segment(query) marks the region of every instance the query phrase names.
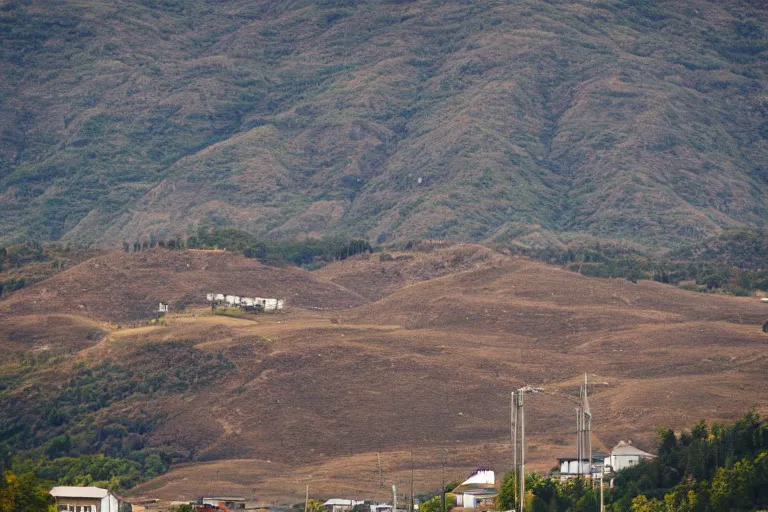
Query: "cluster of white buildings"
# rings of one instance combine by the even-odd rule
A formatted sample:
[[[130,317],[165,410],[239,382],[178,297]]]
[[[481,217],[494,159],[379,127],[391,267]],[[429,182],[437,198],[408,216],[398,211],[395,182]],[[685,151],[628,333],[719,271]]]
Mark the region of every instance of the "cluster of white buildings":
[[[209,293],[205,296],[208,302],[214,304],[225,304],[234,307],[240,307],[245,309],[250,308],[260,308],[260,310],[266,312],[283,310],[285,301],[281,299],[271,298],[249,297],[243,297],[235,295],[230,295]]]
[[[638,464],[643,461],[655,458],[655,456],[632,445],[631,441],[620,441],[612,450],[608,457],[600,453],[594,453],[592,457],[592,464],[590,468],[590,461],[587,457],[580,460],[576,456],[562,457],[557,458],[560,466],[559,476],[560,480],[568,480],[579,476],[592,477],[601,473],[603,469],[607,472],[615,472]]]
[[[349,499],[337,498],[332,498],[323,503],[329,512],[350,512],[357,506],[362,505],[363,507],[371,512],[392,512],[392,505],[379,503],[371,501],[358,501]]]

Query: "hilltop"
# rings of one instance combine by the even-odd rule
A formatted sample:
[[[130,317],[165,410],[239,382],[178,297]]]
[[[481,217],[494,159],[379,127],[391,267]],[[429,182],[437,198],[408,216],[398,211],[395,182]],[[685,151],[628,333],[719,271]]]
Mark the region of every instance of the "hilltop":
[[[61,240],[113,248],[125,241],[190,233],[200,222],[240,227],[260,236],[283,237],[343,234],[381,243],[426,238],[554,246],[576,238],[626,240],[660,250],[736,227],[762,227],[768,215],[768,129],[765,90],[768,55],[768,12],[763,1],[602,0],[501,2],[328,0],[180,2],[176,0],[51,2],[32,0],[0,4],[0,198],[0,241]]]
[[[132,490],[131,494],[190,500],[202,491],[254,495],[264,504],[300,499],[307,483],[315,495],[348,494],[387,497],[390,482],[405,484],[410,474],[409,449],[415,451],[417,490],[435,490],[439,485],[443,463],[451,480],[482,463],[500,471],[509,468],[509,391],[529,382],[547,389],[529,400],[529,446],[532,468],[549,469],[555,456],[572,451],[573,404],[583,372],[590,373],[595,446],[609,448],[621,438],[653,450],[651,433],[657,425],[683,428],[705,417],[710,422],[736,419],[752,407],[767,411],[766,336],[759,330],[768,312],[756,298],[701,294],[654,282],[588,278],[556,267],[466,244],[382,255],[359,255],[312,272],[270,268],[226,252],[152,250],[133,254],[113,253],[99,256],[14,294],[0,304],[0,344],[4,350],[0,396],[4,410],[17,411],[1,425],[6,439],[32,454],[77,455],[91,450],[136,461],[145,476],[158,475],[157,464],[173,463],[170,472]],[[215,315],[191,298],[212,286],[287,292],[290,307],[284,314],[234,318]],[[173,304],[165,326],[129,325],[162,296]],[[16,417],[36,426],[34,436],[9,428]]]

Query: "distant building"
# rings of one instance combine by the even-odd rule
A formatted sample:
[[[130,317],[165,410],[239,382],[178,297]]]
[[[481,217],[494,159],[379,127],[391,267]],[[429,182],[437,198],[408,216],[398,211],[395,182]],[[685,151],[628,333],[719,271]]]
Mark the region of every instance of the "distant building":
[[[246,499],[242,497],[215,496],[211,497],[202,497],[198,498],[197,503],[198,505],[214,507],[218,507],[220,509],[227,509],[232,511],[245,510],[246,506]]]
[[[280,311],[284,309],[285,301],[281,299],[272,298],[250,297],[244,297],[233,295],[229,295],[206,293],[206,301],[213,303],[225,303],[232,307],[236,306],[248,310],[246,311],[269,312]]]
[[[165,313],[169,312],[169,304],[161,302],[159,304],[158,313],[164,314]]]
[[[322,504],[328,509],[328,512],[349,512],[357,505],[363,504],[363,501],[357,501],[349,499],[331,498]]]
[[[119,498],[106,489],[95,487],[80,487],[58,486],[51,489],[50,494],[54,497],[56,504],[56,510],[59,512],[121,512]],[[130,504],[126,507],[130,510]]]
[[[618,471],[627,467],[633,466],[644,460],[655,458],[656,456],[632,446],[631,441],[626,442],[620,441],[613,449],[610,455],[610,465],[613,471]]]
[[[558,457],[559,471],[551,475],[563,481],[569,480],[580,476],[591,477],[601,472],[605,459],[605,455],[601,453],[593,453],[592,460],[592,465],[590,469],[590,462],[588,458],[582,458],[580,462],[577,456],[570,456]]]
[[[452,491],[456,497],[456,506],[471,509],[492,509],[498,493],[495,480],[495,474],[493,470],[478,469],[466,480]]]

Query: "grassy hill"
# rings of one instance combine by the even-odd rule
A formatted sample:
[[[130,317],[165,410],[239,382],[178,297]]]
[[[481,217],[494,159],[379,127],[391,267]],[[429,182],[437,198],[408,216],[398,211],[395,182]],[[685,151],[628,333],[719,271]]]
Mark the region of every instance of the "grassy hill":
[[[217,1],[143,0],[139,1],[0,1],[0,216],[0,242],[62,239],[113,247],[152,235],[163,238],[192,231],[199,222],[236,226],[267,237],[343,234],[384,242],[420,238],[551,244],[581,236],[630,240],[656,249],[732,227],[762,227],[768,215],[768,106],[765,89],[768,58],[768,13],[762,1],[609,0],[482,2],[417,0]]]
[[[542,385],[547,391],[527,401],[528,450],[532,468],[549,469],[557,456],[573,452],[573,403],[584,371],[590,374],[595,446],[609,448],[621,438],[653,450],[651,434],[659,424],[682,429],[704,417],[710,422],[736,419],[753,407],[763,414],[768,408],[764,322],[768,313],[758,299],[694,293],[656,282],[588,278],[563,269],[467,244],[417,252],[392,252],[390,257],[359,255],[312,272],[269,268],[230,253],[162,250],[101,255],[11,295],[0,304],[0,409],[10,412],[0,420],[0,435],[27,461],[24,467],[71,482],[92,471],[94,479],[132,484],[170,470],[131,492],[169,499],[193,499],[202,492],[254,495],[265,504],[302,499],[306,483],[317,496],[346,494],[386,498],[392,481],[406,488],[410,473],[410,448],[415,454],[417,491],[438,489],[444,464],[452,481],[480,464],[499,470],[509,469],[509,391],[526,383]],[[219,281],[219,286],[244,286],[246,292],[282,286],[292,293],[286,313],[242,319],[219,316],[190,299]],[[173,302],[165,327],[133,323],[162,297]]]

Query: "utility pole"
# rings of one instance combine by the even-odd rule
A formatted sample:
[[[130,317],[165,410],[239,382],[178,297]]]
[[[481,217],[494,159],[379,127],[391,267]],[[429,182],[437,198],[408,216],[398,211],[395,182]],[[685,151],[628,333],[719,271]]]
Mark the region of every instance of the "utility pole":
[[[308,510],[308,504],[309,496],[308,489],[309,491],[309,486],[307,483],[306,490],[305,499],[305,503],[304,512],[307,512]]]
[[[396,489],[396,485],[393,484],[392,486],[393,500],[393,512],[396,512],[397,510],[397,500]]]
[[[409,512],[414,512],[414,463],[413,452],[411,448],[410,452],[411,460],[411,468],[410,491],[410,495]]]
[[[604,512],[605,511],[604,506],[604,485],[605,466],[603,465],[601,469],[600,482],[600,512]]]
[[[511,415],[515,423],[512,431],[516,431],[519,423],[520,437],[520,460],[518,476],[520,489],[518,502],[520,506],[518,512],[524,512],[525,486],[525,426],[524,403],[524,395],[527,393],[536,393],[544,390],[541,388],[535,388],[527,385],[514,391],[513,400],[513,405],[516,411]],[[517,462],[516,449],[517,451],[517,444],[515,444],[515,453],[514,458]],[[515,433],[512,437],[516,437]]]
[[[511,394],[511,438],[513,450],[513,474],[518,471],[517,464],[517,430],[516,426],[517,418],[516,392],[514,390]],[[514,501],[516,505],[518,501],[517,494],[517,485],[513,485],[513,491]]]
[[[441,475],[442,480],[441,487],[441,511],[446,512],[446,503],[445,480],[445,453],[443,453],[443,457],[441,463],[441,471],[442,477]]]
[[[580,478],[584,473],[583,462],[588,461],[587,472],[588,476],[592,479],[592,465],[591,434],[591,422],[592,416],[588,400],[587,386],[588,387],[587,375],[585,372],[584,377],[584,383],[580,388],[579,405],[576,410],[577,414],[577,474]]]

